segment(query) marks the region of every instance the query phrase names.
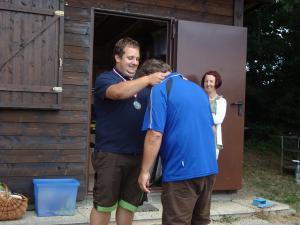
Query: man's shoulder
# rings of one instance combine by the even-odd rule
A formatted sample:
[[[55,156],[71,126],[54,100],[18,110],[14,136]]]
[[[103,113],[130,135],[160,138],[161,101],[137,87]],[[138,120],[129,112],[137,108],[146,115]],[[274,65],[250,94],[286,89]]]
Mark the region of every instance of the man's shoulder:
[[[175,77],[170,77],[172,76],[168,77],[163,80],[159,83],[153,86],[152,88],[152,92],[158,92],[168,94],[166,93],[170,92],[173,87],[173,83],[176,82],[178,82],[179,79],[174,80],[172,79]],[[182,79],[180,79],[180,80],[184,80]]]
[[[102,82],[106,83],[108,82],[115,83],[120,82],[120,79],[116,76],[115,75],[113,71],[112,70],[110,71],[105,71],[98,74],[96,78],[96,83],[104,83]]]
[[[112,70],[108,71],[104,71],[99,73],[97,73],[97,78],[109,77],[113,77],[114,74]]]
[[[151,93],[153,93],[157,94],[165,92],[166,88],[166,80],[164,80],[159,83],[154,85],[151,89]]]

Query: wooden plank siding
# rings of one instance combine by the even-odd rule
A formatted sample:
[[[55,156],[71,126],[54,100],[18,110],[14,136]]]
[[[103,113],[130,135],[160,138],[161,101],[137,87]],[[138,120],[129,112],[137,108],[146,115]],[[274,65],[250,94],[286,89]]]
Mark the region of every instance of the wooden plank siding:
[[[57,111],[39,110],[22,110],[0,109],[0,173],[1,181],[7,183],[14,191],[26,194],[32,201],[33,197],[33,187],[31,183],[33,178],[41,177],[46,178],[73,177],[79,180],[81,184],[79,191],[78,199],[83,199],[86,193],[86,180],[87,152],[88,146],[87,137],[89,132],[88,128],[89,108],[88,100],[89,96],[89,77],[90,51],[91,47],[90,42],[90,32],[91,28],[90,19],[90,9],[73,9],[69,10],[66,6],[65,16],[64,53],[63,67],[64,71],[62,80],[63,84],[62,103],[61,110]],[[31,60],[42,60],[37,58]],[[81,18],[84,20],[77,20]]]
[[[69,0],[67,5],[74,7],[79,7],[86,8],[93,7],[97,8],[102,9],[114,10],[127,13],[134,13],[142,15],[148,15],[166,17],[172,17],[177,19],[198,21],[229,25],[233,25],[233,13],[234,7],[233,0],[198,0],[200,1],[190,0],[181,1],[175,0],[129,0],[112,0],[108,1],[102,0],[91,0],[87,1],[73,0]]]
[[[32,179],[39,177],[56,178],[68,176],[78,179],[80,183],[78,199],[83,199],[87,192],[87,152],[89,148],[88,138],[89,134],[90,102],[90,78],[92,61],[92,39],[91,8],[114,10],[122,12],[128,12],[155,16],[170,17],[182,19],[233,25],[233,1],[211,0],[201,1],[189,0],[185,1],[171,0],[152,1],[148,0],[128,0],[124,1],[118,0],[88,0],[84,1],[76,0],[68,0],[65,6],[64,25],[64,50],[62,86],[63,87],[61,109],[56,111],[24,109],[0,109],[0,180],[6,183],[13,191],[23,193],[32,200],[33,190]],[[28,63],[34,65],[35,61],[45,60],[38,57],[29,52],[23,56],[28,58]],[[20,66],[15,65],[7,68],[12,75],[14,70],[20,70]],[[5,17],[0,10],[1,14],[0,20]],[[22,23],[19,19],[14,21]],[[9,21],[10,17],[5,19]]]
[[[33,191],[34,191],[32,182],[28,182],[28,180],[31,180],[37,177],[33,176],[29,176],[25,177],[21,176],[15,176],[13,180],[10,180],[10,185],[11,189],[13,192],[26,193],[26,194],[29,198],[29,202],[33,202]],[[81,188],[78,191],[78,197],[83,196],[83,198],[86,194],[85,190]],[[80,183],[81,184],[85,182],[85,177],[82,177],[76,176],[76,179],[78,179]],[[61,178],[61,176],[47,176],[47,178]],[[44,170],[47,170],[47,168],[44,168]]]
[[[86,159],[83,155],[81,150],[74,149],[62,150],[49,149],[45,150],[35,150],[29,149],[31,150],[21,150],[23,151],[15,150],[10,150],[8,151],[4,150],[0,150],[0,154],[4,155],[3,156],[0,160],[1,164],[7,163],[5,164],[26,163],[38,163],[42,162],[47,163],[65,163],[66,161],[69,163],[84,163]]]

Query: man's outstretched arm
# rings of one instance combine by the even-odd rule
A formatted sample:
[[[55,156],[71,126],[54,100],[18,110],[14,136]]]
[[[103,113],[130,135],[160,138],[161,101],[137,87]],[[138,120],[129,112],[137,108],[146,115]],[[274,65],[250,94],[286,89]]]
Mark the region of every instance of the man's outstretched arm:
[[[106,98],[112,99],[113,100],[117,100],[126,99],[131,97],[139,92],[139,91],[148,86],[152,86],[159,83],[165,78],[166,74],[167,73],[157,72],[150,75],[139,78],[134,80],[122,82],[112,85],[108,87],[105,94]]]
[[[145,192],[149,193],[150,191],[149,186],[150,174],[150,170],[159,151],[161,145],[162,139],[162,133],[152,130],[148,130],[145,138],[144,147],[143,159],[140,173],[138,181],[140,188]]]

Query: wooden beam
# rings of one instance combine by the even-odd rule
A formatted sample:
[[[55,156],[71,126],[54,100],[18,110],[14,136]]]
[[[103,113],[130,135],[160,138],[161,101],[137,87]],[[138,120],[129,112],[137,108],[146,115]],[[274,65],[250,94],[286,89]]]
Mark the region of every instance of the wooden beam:
[[[53,91],[53,87],[56,85],[50,86],[32,85],[19,85],[3,84],[5,85],[0,85],[0,91],[5,91],[22,92],[40,93],[52,93],[57,94]]]
[[[232,25],[237,26],[241,26],[242,28],[243,24],[243,20],[244,6],[244,0],[235,0],[234,3],[234,22],[233,20],[234,24]]]
[[[55,10],[49,10],[36,8],[22,7],[17,7],[11,4],[4,3],[0,3],[0,10],[10,11],[26,13],[42,15],[48,15],[52,16],[55,15]]]
[[[56,110],[61,109],[62,106],[57,104],[47,104],[43,105],[39,104],[30,104],[32,105],[24,104],[20,104],[4,103],[0,103],[0,108],[15,109],[29,109],[52,110]]]

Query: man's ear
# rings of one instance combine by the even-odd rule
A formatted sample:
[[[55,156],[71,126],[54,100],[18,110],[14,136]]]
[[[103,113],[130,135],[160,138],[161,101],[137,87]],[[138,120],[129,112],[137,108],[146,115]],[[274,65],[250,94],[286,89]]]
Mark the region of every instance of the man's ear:
[[[114,57],[115,57],[115,60],[118,64],[121,60],[121,57],[120,56],[116,54]]]

